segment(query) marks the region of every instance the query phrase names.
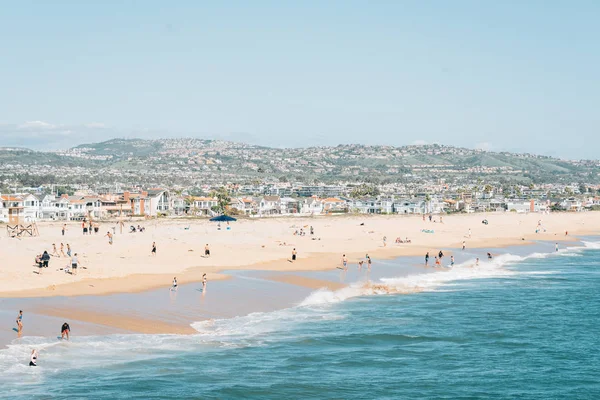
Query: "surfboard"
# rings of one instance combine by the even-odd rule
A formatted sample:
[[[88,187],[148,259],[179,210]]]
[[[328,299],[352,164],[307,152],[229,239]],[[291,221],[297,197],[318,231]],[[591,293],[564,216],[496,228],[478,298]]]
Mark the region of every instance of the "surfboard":
[[[16,328],[12,328],[12,330],[18,333],[18,329]]]

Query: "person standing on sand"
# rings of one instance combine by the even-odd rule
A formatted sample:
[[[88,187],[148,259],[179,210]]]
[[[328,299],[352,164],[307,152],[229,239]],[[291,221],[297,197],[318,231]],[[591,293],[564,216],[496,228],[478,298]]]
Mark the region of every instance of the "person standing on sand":
[[[71,257],[71,248],[69,244],[67,244],[67,256],[70,257]]]
[[[440,216],[440,223],[443,224],[443,218],[444,217]]]
[[[60,257],[60,255],[59,255],[55,244],[53,242],[52,247],[53,245],[53,251],[52,256],[55,256]]]
[[[205,247],[205,257],[210,257],[210,249],[208,244],[206,244]]]
[[[87,229],[86,224],[84,219],[82,222],[82,228],[83,234],[84,236],[87,232]]]
[[[297,252],[295,248],[292,251],[292,262],[295,261],[296,261],[297,256]]]
[[[23,312],[24,311],[20,310],[18,315],[16,319],[17,327],[17,331],[19,335],[21,335],[23,327],[22,319],[23,317]]]
[[[64,245],[62,242],[60,245],[60,251],[61,257],[66,257],[64,250]]]
[[[67,229],[66,226],[66,224],[63,224],[61,232],[63,237],[64,235],[65,237],[65,233]]]
[[[466,247],[466,243],[464,240],[462,243],[462,250],[464,251]]]
[[[172,288],[171,286],[170,291],[177,291],[178,286],[176,277],[174,277],[173,279]]]
[[[386,247],[387,243],[387,238],[385,235],[383,238],[383,246]]]
[[[72,273],[73,275],[77,275],[78,265],[78,260],[77,253],[75,253],[71,259],[71,267]]]
[[[202,278],[203,292],[206,289],[207,281],[206,273],[204,273]]]
[[[44,268],[47,268],[49,265],[50,258],[50,254],[45,250],[43,254],[42,255],[41,260]]]
[[[468,232],[468,238],[471,238],[472,234],[471,229],[469,229]]]
[[[314,235],[314,231],[313,226],[310,226],[310,234],[311,236]]]
[[[113,236],[110,232],[109,230],[105,236],[106,237],[108,237],[109,244],[112,245],[113,243]]]
[[[347,259],[345,254],[343,254],[342,261],[342,265],[344,270],[347,270]]]
[[[425,266],[428,266],[429,258],[430,258],[429,253],[428,251],[425,256]]]
[[[151,255],[156,256],[156,250],[157,252],[156,244],[157,243],[153,242],[152,245]]]

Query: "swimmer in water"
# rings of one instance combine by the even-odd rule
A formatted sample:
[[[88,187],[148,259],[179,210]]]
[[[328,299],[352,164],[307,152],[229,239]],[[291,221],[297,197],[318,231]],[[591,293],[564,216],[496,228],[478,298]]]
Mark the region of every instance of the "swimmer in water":
[[[33,349],[31,353],[30,362],[29,361],[29,366],[37,366],[38,351],[37,353],[36,349]]]
[[[475,266],[479,266],[479,258],[476,258]]]
[[[493,258],[491,254],[491,253],[488,252],[487,255],[488,259],[492,259]]]
[[[203,290],[206,289],[207,281],[206,273],[204,273],[202,279]]]
[[[454,256],[451,256],[450,262],[450,266],[453,267],[455,262],[454,260]]]

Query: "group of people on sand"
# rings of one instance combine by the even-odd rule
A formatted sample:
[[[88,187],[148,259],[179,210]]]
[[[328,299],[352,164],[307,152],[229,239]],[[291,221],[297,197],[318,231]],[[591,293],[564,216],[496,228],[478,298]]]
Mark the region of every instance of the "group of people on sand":
[[[431,213],[430,213],[427,218],[428,218],[429,222],[437,223],[437,219],[435,219]],[[443,224],[443,218],[440,214],[439,221],[439,222]],[[422,218],[424,222],[426,219],[426,218],[425,214],[422,214]]]
[[[61,258],[63,257],[70,258],[70,262],[66,266],[64,269],[67,273],[71,272],[72,274],[76,274],[79,266],[79,262],[77,253],[72,254],[71,248],[69,244],[66,245],[66,255],[65,252],[64,245],[62,242],[60,245],[60,253],[57,249],[56,244],[52,244],[53,248],[53,253],[50,255],[47,250],[40,254],[36,255],[35,260],[35,264],[38,268],[38,274],[41,275],[44,268],[48,268],[50,262],[51,256]]]
[[[91,235],[93,231],[97,235],[99,231],[99,224],[95,223],[91,220],[87,221],[86,219],[83,219],[82,224],[82,229],[83,235],[89,234],[90,235]],[[64,234],[64,230],[66,230],[66,226],[63,226],[63,236]]]

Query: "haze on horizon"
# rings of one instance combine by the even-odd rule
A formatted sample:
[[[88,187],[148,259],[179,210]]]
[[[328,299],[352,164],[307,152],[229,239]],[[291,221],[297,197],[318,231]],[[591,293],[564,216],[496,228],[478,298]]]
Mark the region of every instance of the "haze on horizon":
[[[193,137],[231,140],[275,147],[298,147],[352,143],[398,145],[430,143],[598,160],[600,85],[600,53],[598,49],[600,4],[593,1],[526,1],[485,2],[460,0],[453,2],[428,1],[374,2],[344,1],[287,3],[264,1],[246,3],[181,1],[172,4],[156,1],[100,2],[44,2],[28,1],[4,3],[0,15],[0,34],[4,56],[0,68],[0,146],[16,146],[50,150],[119,137]]]

